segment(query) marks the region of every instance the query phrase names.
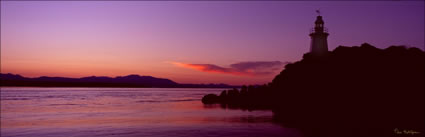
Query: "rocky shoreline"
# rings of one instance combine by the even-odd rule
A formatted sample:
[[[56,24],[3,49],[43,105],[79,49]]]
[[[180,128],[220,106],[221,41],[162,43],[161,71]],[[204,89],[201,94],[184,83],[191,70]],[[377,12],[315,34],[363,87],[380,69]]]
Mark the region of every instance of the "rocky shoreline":
[[[236,89],[226,90],[219,95],[209,94],[202,99],[203,104],[219,104],[226,108],[233,108],[250,110],[267,109],[273,111],[276,122],[286,127],[300,128],[308,136],[401,136],[395,133],[394,129],[419,132],[416,136],[424,136],[424,129],[425,79],[425,52],[417,48],[407,48],[403,46],[394,46],[384,49],[378,49],[366,43],[358,47],[339,47],[325,56],[317,57],[307,54],[303,55],[303,60],[286,65],[284,70],[274,78],[272,82],[261,86],[243,86],[240,90]]]

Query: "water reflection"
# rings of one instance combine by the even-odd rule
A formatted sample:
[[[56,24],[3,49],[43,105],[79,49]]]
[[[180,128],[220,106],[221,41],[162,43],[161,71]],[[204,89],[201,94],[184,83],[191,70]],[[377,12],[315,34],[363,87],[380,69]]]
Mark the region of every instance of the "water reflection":
[[[218,93],[223,89],[164,89],[102,88],[1,88],[1,136],[110,136],[230,136],[281,136],[286,135],[299,136],[296,130],[284,128],[278,125],[272,123],[272,112],[268,111],[246,111],[235,109],[231,109],[218,105],[203,105],[200,100],[204,94],[211,93]]]

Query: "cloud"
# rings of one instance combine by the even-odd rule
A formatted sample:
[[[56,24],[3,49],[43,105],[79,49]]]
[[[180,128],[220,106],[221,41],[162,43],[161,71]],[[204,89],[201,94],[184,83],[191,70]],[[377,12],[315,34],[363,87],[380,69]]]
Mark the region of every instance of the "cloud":
[[[170,62],[173,64],[180,67],[188,68],[193,69],[204,72],[229,74],[234,75],[251,76],[268,75],[273,74],[277,71],[280,71],[286,63],[285,63],[278,61],[257,61],[255,62],[241,62],[235,63],[230,65],[230,67],[222,67],[212,64],[189,64],[178,62]]]

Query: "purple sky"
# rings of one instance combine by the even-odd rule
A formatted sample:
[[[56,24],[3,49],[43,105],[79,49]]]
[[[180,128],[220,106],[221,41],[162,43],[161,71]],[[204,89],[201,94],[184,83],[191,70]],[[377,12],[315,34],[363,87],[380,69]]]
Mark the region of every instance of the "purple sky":
[[[303,53],[308,52],[310,41],[308,34],[314,23],[317,9],[321,10],[325,23],[330,33],[328,40],[330,51],[339,45],[353,46],[367,42],[379,48],[385,48],[391,45],[407,45],[424,49],[424,1],[357,1],[320,1],[316,2],[308,1],[268,1],[264,2],[256,1],[134,1],[20,1],[1,1],[1,73],[16,73],[31,77],[44,75],[53,76],[81,77],[91,75],[112,76],[134,74],[168,78],[181,83],[218,83],[241,84],[262,84],[270,81],[280,70],[274,71],[267,75],[233,75],[234,73],[216,73],[209,71],[201,71],[206,69],[202,64],[220,68],[230,72],[241,70],[248,74],[263,66],[249,66],[252,68],[232,69],[231,64],[265,64],[275,61],[280,61],[280,65],[285,62],[292,62],[301,59]]]

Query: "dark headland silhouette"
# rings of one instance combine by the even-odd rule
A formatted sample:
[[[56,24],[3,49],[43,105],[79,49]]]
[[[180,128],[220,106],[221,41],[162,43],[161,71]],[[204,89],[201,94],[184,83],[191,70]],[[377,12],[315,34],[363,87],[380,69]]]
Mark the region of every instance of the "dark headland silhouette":
[[[260,109],[268,109],[273,111],[275,121],[284,126],[298,128],[307,136],[316,137],[320,136],[327,137],[361,137],[412,136],[424,136],[424,110],[425,74],[425,53],[417,48],[408,48],[401,46],[394,46],[384,49],[378,49],[366,43],[360,46],[348,47],[340,46],[330,52],[328,51],[327,38],[329,34],[324,26],[323,18],[319,14],[315,22],[315,26],[310,33],[311,41],[310,52],[304,55],[302,60],[286,65],[284,70],[272,80],[272,82],[262,86],[244,86],[240,89],[226,90],[219,95],[210,94],[203,97],[202,102],[206,104],[219,104],[224,108],[253,110]]]
[[[321,57],[314,56],[310,53],[304,54],[303,59],[286,65],[284,70],[272,80],[272,82],[262,86],[243,86],[240,90],[236,89],[224,91],[219,95],[209,94],[202,99],[203,104],[219,104],[224,108],[236,108],[249,110],[264,109],[273,110],[275,121],[286,127],[292,127],[301,129],[309,136],[378,136],[424,136],[424,101],[425,83],[424,76],[425,66],[425,52],[417,48],[407,48],[403,46],[394,46],[384,49],[378,49],[366,43],[360,46],[348,47],[341,46]]]
[[[92,76],[90,77],[76,78],[54,77],[48,77],[44,76],[36,78],[28,78],[13,74],[7,73],[9,74],[0,74],[0,86],[7,86],[28,87],[32,86],[33,87],[148,87],[171,88],[225,88],[238,87],[225,84],[180,84],[168,79],[161,78],[157,78],[150,76],[141,76],[137,75],[119,76],[114,78],[101,76],[101,77]]]

